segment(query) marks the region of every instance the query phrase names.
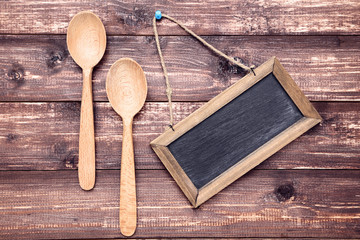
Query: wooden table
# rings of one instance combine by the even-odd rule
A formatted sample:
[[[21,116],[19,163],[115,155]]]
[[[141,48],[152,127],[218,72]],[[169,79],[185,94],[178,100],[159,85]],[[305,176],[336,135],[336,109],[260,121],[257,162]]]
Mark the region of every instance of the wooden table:
[[[121,57],[130,57],[138,61],[146,73],[149,89],[147,103],[135,119],[134,132],[138,203],[138,228],[133,238],[181,237],[190,238],[360,238],[360,14],[359,0],[239,1],[156,1],[144,0],[123,2],[114,0],[100,1],[60,1],[2,0],[0,6],[0,239],[42,239],[121,238],[118,221],[119,197],[119,175],[122,135],[121,118],[112,109],[105,94],[105,78],[111,64]],[[219,49],[242,59],[245,64],[258,66],[275,54],[320,113],[324,121],[208,201],[197,209],[193,208],[150,148],[149,142],[161,134],[166,127],[169,118],[165,92],[165,83],[153,36],[151,21],[156,9],[175,17]],[[160,40],[174,93],[175,121],[179,121],[246,74],[212,53],[169,21],[165,20],[159,23]],[[91,10],[103,20],[108,36],[107,50],[103,59],[94,71],[93,84],[95,120],[97,175],[95,189],[89,192],[80,190],[77,175],[79,120],[82,83],[81,70],[70,57],[66,45],[66,28],[72,16],[82,10]]]

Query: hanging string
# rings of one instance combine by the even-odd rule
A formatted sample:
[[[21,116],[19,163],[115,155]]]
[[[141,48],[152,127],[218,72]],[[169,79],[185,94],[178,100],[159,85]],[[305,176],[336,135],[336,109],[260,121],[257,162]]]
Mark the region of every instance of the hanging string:
[[[153,22],[153,26],[155,37],[157,48],[160,57],[161,63],[161,64],[164,74],[166,82],[166,92],[168,100],[169,109],[170,115],[170,121],[169,126],[174,132],[173,125],[173,117],[172,98],[172,89],[169,82],[168,75],[164,60],[161,49],[156,25],[156,17],[154,17]]]
[[[168,19],[179,25],[182,28],[188,33],[198,40],[207,47],[214,52],[220,56],[226,59],[230,62],[236,65],[249,72],[251,72],[256,75],[254,71],[255,66],[253,65],[249,67],[223,53],[207,42],[202,38],[189,29],[181,23],[175,19],[165,14],[162,14],[161,11],[156,11],[153,20],[153,29],[154,31],[156,44],[160,59],[166,82],[166,92],[168,100],[170,116],[170,122],[169,126],[174,132],[173,125],[173,118],[172,99],[171,101],[172,93],[172,89],[168,78],[168,74],[160,46],[159,38],[157,29],[156,24],[156,20],[160,20],[163,17]]]

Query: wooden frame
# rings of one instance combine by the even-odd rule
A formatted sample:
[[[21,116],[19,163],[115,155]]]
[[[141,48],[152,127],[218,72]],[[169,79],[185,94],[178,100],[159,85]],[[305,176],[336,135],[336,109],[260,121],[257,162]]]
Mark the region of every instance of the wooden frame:
[[[163,134],[151,142],[151,146],[160,159],[191,203],[196,208],[243,175],[278,151],[286,145],[298,137],[317,124],[322,120],[318,113],[277,59],[273,57],[255,69],[256,76],[252,73],[248,74],[240,80],[214,98],[183,120],[174,126],[174,131],[170,129],[166,130]],[[193,128],[248,89],[271,73],[273,74],[296,106],[300,111],[303,117],[292,125],[251,153],[204,186],[199,189],[195,187],[193,183],[181,167],[171,152],[168,147],[171,143]]]

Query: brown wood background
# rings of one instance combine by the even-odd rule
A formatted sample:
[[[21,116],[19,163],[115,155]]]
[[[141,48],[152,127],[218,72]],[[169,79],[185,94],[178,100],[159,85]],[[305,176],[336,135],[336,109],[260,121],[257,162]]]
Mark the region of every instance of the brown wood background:
[[[138,195],[138,228],[133,238],[296,238],[360,238],[360,8],[358,0],[199,1],[119,1],[115,0],[78,2],[73,0],[46,1],[2,0],[0,4],[0,239],[58,239],[121,238],[118,222],[119,179],[122,133],[121,118],[110,108],[105,91],[105,78],[110,65],[121,57],[132,57],[141,64],[146,74],[149,87],[147,103],[135,119],[134,132]],[[157,9],[175,17],[219,49],[242,59],[245,64],[258,66],[272,56],[276,55],[325,120],[305,134],[198,208],[193,208],[150,148],[148,143],[163,132],[169,119],[165,94],[165,84],[152,33],[152,16]],[[161,44],[174,92],[175,121],[179,121],[246,74],[212,53],[169,21],[165,20],[158,24]],[[103,20],[108,36],[107,50],[103,59],[94,71],[93,82],[96,142],[97,180],[95,189],[89,192],[81,191],[77,181],[78,137],[82,80],[81,70],[70,57],[66,45],[66,28],[72,16],[82,10],[92,10]]]

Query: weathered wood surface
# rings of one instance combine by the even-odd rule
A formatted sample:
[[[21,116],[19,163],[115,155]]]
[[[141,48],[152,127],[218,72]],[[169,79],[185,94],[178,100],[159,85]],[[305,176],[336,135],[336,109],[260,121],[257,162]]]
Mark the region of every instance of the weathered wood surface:
[[[360,101],[360,36],[212,36],[205,38],[216,47],[230,55],[240,57],[246,65],[255,64],[257,67],[273,56],[277,56],[290,74],[307,96],[314,101]],[[81,97],[82,81],[81,69],[74,63],[67,50],[65,36],[37,35],[16,36],[2,35],[0,39],[0,101],[80,101]],[[242,77],[245,73],[240,69],[230,65],[223,59],[214,55],[207,49],[191,37],[187,36],[169,37],[165,36],[160,38],[173,90],[173,101],[207,101],[215,96]],[[166,101],[165,88],[165,82],[153,36],[116,37],[108,37],[107,49],[103,59],[93,72],[93,89],[95,101],[107,101],[105,90],[105,82],[107,71],[116,60],[122,57],[132,57],[142,66],[146,74],[149,88],[147,101]]]
[[[259,240],[259,238],[255,237],[245,237],[247,238],[240,237],[242,238],[236,237],[232,238],[220,237],[213,237],[209,238],[201,237],[197,237],[192,239],[201,240],[207,240],[211,239],[222,240],[239,240],[237,239],[246,240]],[[289,239],[291,238],[285,238],[281,237],[277,238],[272,237],[272,238],[267,237],[265,238],[260,238],[263,240],[280,240]],[[349,238],[331,238],[328,237],[325,239],[330,240],[344,240]],[[101,238],[101,240],[117,240],[122,238]],[[317,240],[324,240],[321,238],[315,238],[311,237],[313,238],[308,238],[306,239]],[[180,238],[175,238],[171,237],[172,240],[181,240],[184,238],[178,237]],[[292,238],[290,239],[293,240],[304,240],[304,238]],[[159,238],[145,238],[148,240],[159,240]],[[131,238],[140,240],[143,238]],[[98,239],[93,239],[96,240],[100,240]]]
[[[360,4],[359,0],[239,1],[119,1],[115,0],[95,1],[67,1],[0,0],[0,239],[56,239],[121,238],[118,222],[119,202],[119,173],[121,152],[122,126],[120,118],[110,107],[105,92],[105,80],[108,69],[119,57],[133,57],[145,70],[149,86],[148,102],[135,120],[134,131],[138,194],[139,227],[134,238],[192,238],[296,238],[360,238],[360,116]],[[272,56],[276,55],[303,91],[313,102],[324,121],[195,210],[191,205],[150,148],[148,143],[161,134],[168,123],[168,112],[165,93],[165,83],[154,41],[151,22],[154,11],[158,9],[176,18],[225,53],[242,59],[244,64],[258,66]],[[175,121],[179,121],[246,74],[212,53],[169,20],[158,22],[161,43],[174,92]],[[88,193],[80,189],[77,176],[79,119],[82,82],[81,70],[70,57],[66,45],[66,29],[71,18],[81,10],[91,10],[102,18],[109,37],[105,56],[94,72],[95,121],[97,174],[96,188]]]
[[[80,102],[11,103],[0,103],[0,170],[49,170],[76,169],[78,160],[78,143],[80,108]],[[260,165],[258,169],[360,169],[360,120],[359,116],[360,102],[313,102],[315,107],[325,121],[309,131]],[[169,117],[167,102],[148,102],[134,120],[134,137],[136,165],[137,169],[163,169],[163,166],[151,149],[149,143],[163,132],[168,123]],[[97,169],[120,169],[122,134],[122,122],[120,118],[112,109],[109,103],[96,103],[94,108],[95,116],[96,158]],[[174,102],[175,121],[178,122],[204,104],[201,102]]]
[[[108,0],[99,2],[88,0],[78,2],[74,0],[47,1],[29,0],[2,0],[0,11],[0,33],[11,34],[27,33],[40,34],[64,34],[71,18],[78,12],[84,10],[91,10],[98,15],[103,21],[108,34],[125,35],[134,34],[139,35],[152,34],[152,20],[155,10],[160,10],[179,20],[199,34],[206,35],[238,35],[263,34],[267,35],[282,34],[295,35],[304,34],[317,34],[324,35],[333,34],[344,35],[360,33],[360,2],[356,0],[312,0],[286,1],[282,0],[266,1],[247,0],[243,1],[194,1],[188,0],[179,2],[175,1],[153,1],[149,0],[131,1],[124,1]],[[186,34],[175,25],[167,21],[160,28],[160,34]]]
[[[360,179],[360,170],[253,170],[204,204],[198,209],[191,208],[189,203],[166,170],[137,170],[138,209],[138,227],[134,237],[285,237],[317,237],[321,238],[334,237],[360,238],[360,212],[359,199],[360,193],[358,186]],[[0,237],[16,239],[67,238],[121,238],[118,225],[119,171],[105,170],[98,171],[96,187],[90,192],[82,191],[78,185],[77,171],[30,171],[0,172]]]
[[[239,240],[237,239],[246,240],[259,240],[259,238],[255,237],[245,237],[247,238],[239,237],[229,237],[231,238],[223,237],[213,237],[209,238],[201,237],[197,237],[195,238],[189,238],[187,239],[206,240],[214,239],[219,240]],[[297,240],[303,240],[305,239],[303,238],[281,238],[283,237],[276,238],[272,237],[272,238],[265,237],[267,238],[260,238],[263,240],[282,240],[286,239]],[[325,239],[330,240],[344,240],[349,238],[330,238],[328,237]],[[117,240],[122,238],[101,238],[101,240]],[[171,240],[182,240],[185,238],[178,237],[180,238],[175,238],[171,237]],[[321,238],[315,238],[311,237],[313,238],[304,238],[306,239],[317,240],[324,240]],[[148,240],[159,240],[159,238],[145,238]],[[131,238],[140,240],[143,238]],[[100,240],[98,239],[92,239],[95,240]]]

